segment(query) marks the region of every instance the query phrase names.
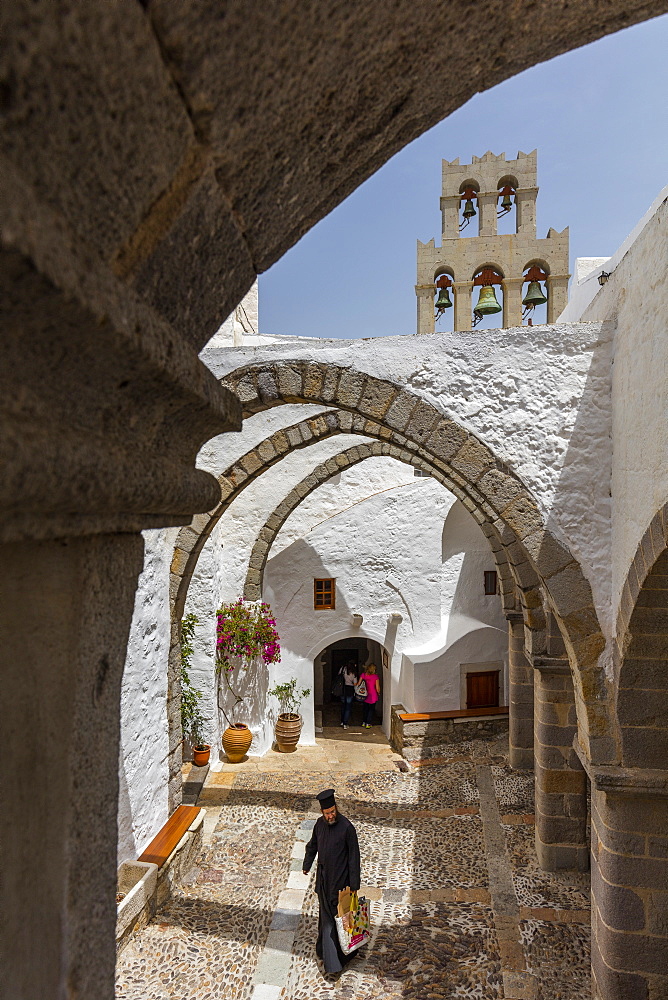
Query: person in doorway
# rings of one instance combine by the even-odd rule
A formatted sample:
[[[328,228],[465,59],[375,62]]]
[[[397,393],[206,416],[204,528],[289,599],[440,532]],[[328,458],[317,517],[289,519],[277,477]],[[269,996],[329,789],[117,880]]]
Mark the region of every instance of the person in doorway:
[[[367,693],[362,705],[363,711],[363,722],[362,724],[364,728],[371,728],[375,713],[375,706],[379,699],[380,693],[380,682],[375,664],[370,661],[365,667],[359,681],[364,680],[366,685]]]
[[[315,888],[319,903],[319,918],[316,954],[321,959],[328,974],[338,973],[352,956],[344,954],[340,947],[335,919],[338,909],[339,891],[347,887],[358,891],[360,887],[360,854],[357,834],[354,826],[337,808],[333,789],[327,789],[317,795],[322,814],[315,824],[312,836],[306,846],[302,872],[308,875],[317,854],[318,862]]]
[[[343,691],[341,697],[341,722],[340,724],[343,729],[348,729],[354,700],[354,688],[358,681],[356,664],[352,661],[347,662],[349,663],[344,664],[341,671],[343,683]]]

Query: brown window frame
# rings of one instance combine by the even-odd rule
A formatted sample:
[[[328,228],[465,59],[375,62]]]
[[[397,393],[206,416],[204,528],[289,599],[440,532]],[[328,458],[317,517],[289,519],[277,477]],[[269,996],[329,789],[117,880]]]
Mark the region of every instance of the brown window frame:
[[[314,585],[313,598],[314,610],[335,610],[336,598],[336,578],[314,578]],[[318,596],[326,597],[327,589],[329,590],[330,603],[318,603]],[[329,585],[329,589],[323,586],[318,592],[318,584],[325,585]]]
[[[484,596],[494,596],[498,594],[498,575],[496,570],[492,570],[488,571],[484,571]],[[490,583],[493,582],[493,589],[490,589]]]

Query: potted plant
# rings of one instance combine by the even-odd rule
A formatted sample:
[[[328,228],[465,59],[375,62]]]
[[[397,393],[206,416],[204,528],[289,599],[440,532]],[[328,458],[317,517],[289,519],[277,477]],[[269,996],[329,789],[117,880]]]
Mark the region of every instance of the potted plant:
[[[247,753],[252,741],[252,734],[247,724],[236,721],[236,713],[244,698],[233,689],[231,681],[235,671],[247,670],[249,666],[261,659],[266,664],[280,662],[280,644],[270,606],[264,603],[246,602],[241,598],[235,602],[225,604],[217,611],[217,636],[216,649],[217,671],[224,681],[229,693],[234,699],[228,713],[223,705],[219,703],[223,715],[228,725],[222,736],[223,748],[229,760],[235,763],[240,762]]]
[[[191,745],[193,754],[193,761],[196,766],[203,766],[208,763],[210,755],[210,745],[204,742],[203,733],[204,723],[199,704],[202,693],[193,686],[189,677],[190,661],[193,651],[192,643],[194,638],[195,629],[199,624],[197,616],[193,614],[189,614],[182,620],[180,641],[181,651],[181,717],[183,736]]]
[[[302,700],[310,694],[310,689],[306,688],[297,692],[297,678],[293,678],[282,684],[277,684],[268,694],[277,698],[279,702],[280,710],[275,726],[275,736],[278,747],[281,752],[294,752],[298,743],[303,725],[303,720],[298,711]]]

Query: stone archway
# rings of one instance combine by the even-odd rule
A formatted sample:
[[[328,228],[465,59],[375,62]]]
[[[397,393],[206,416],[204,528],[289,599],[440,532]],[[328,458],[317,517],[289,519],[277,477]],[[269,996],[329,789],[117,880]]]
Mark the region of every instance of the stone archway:
[[[592,791],[592,959],[596,998],[618,1000],[631,995],[643,1000],[668,994],[668,925],[665,917],[668,881],[668,641],[668,503],[652,519],[641,540],[623,586],[617,624],[616,657],[616,727],[620,765],[615,767],[588,767]]]
[[[180,801],[181,744],[179,706],[180,627],[189,585],[200,554],[214,526],[237,497],[264,472],[292,451],[309,446],[334,435],[349,433],[376,438],[381,442],[407,442],[402,435],[381,423],[369,420],[343,410],[331,410],[280,429],[238,459],[218,477],[222,498],[218,506],[208,513],[195,516],[189,525],[181,529],[176,542],[170,569],[170,646],[168,672],[168,718],[170,722],[169,754],[170,804],[175,807]],[[526,561],[521,564],[519,577],[493,525],[485,522],[479,525],[489,541],[497,569],[504,612],[508,618],[517,613],[520,617],[520,627],[516,631],[515,644],[524,645],[523,631],[535,637],[533,647],[540,651],[544,642],[544,625],[538,579]],[[422,458],[421,466],[462,500],[466,499],[457,485],[452,484],[432,462]],[[408,443],[397,446],[414,458],[416,454]],[[526,717],[524,727],[532,731],[532,719]],[[525,707],[517,711],[527,716]]]
[[[245,417],[285,403],[315,403],[350,410],[360,419],[376,420],[397,433],[396,443],[419,452],[447,477],[447,486],[457,495],[480,524],[487,522],[495,527],[520,582],[523,570],[530,569],[540,581],[565,640],[575,684],[580,743],[588,757],[597,761],[612,759],[613,747],[609,735],[609,696],[607,680],[598,660],[605,645],[588,582],[571,553],[546,525],[538,504],[522,481],[480,439],[443,414],[437,407],[400,385],[332,362],[288,360],[246,366],[231,372],[221,381],[239,396]]]

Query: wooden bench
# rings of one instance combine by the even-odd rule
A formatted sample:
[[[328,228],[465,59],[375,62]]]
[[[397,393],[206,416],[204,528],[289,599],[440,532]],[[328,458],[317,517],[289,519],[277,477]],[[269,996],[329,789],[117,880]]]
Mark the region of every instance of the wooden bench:
[[[400,713],[399,716],[402,721],[406,722],[429,721],[463,718],[475,718],[483,716],[498,715],[507,715],[509,711],[508,706],[492,707],[472,709],[456,710],[440,712],[422,713]]]
[[[165,862],[186,832],[195,820],[201,810],[199,806],[181,805],[175,811],[139,858],[139,861],[157,864],[159,868],[163,866]]]

